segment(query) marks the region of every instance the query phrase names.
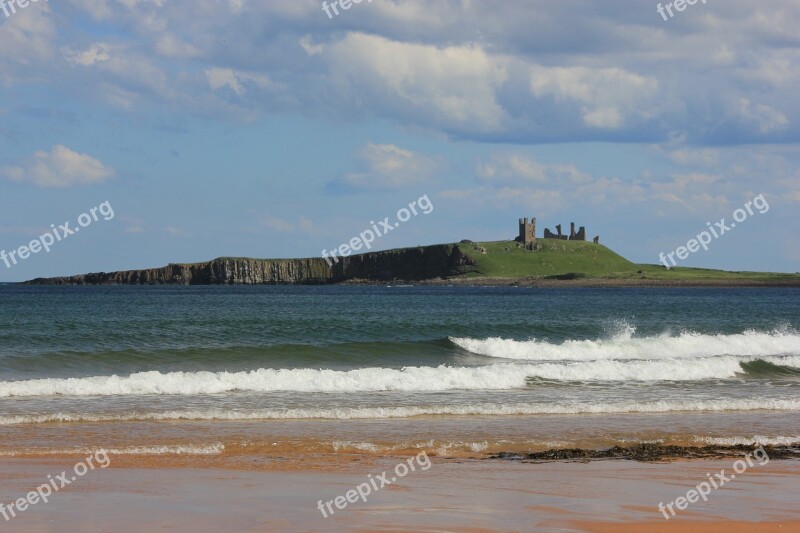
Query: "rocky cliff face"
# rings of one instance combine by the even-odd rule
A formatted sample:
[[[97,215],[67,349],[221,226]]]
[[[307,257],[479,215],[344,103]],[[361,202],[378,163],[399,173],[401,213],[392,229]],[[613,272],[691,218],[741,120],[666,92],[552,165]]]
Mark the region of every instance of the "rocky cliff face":
[[[374,281],[406,280],[411,281],[461,275],[473,262],[455,245],[436,245],[362,254],[343,258],[331,267],[321,258],[276,260],[267,260],[243,258],[220,258],[205,263],[187,264],[173,264],[160,268],[104,273],[94,273],[60,278],[39,278],[26,283],[44,285],[156,285],[165,284],[190,285],[240,284],[244,285],[267,284],[326,284],[357,280]]]

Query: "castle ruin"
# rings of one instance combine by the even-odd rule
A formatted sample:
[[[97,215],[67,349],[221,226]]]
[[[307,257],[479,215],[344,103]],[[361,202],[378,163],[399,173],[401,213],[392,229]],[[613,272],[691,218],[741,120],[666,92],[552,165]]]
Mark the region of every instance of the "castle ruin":
[[[544,238],[548,239],[571,240],[586,241],[586,231],[584,226],[581,226],[576,232],[574,223],[572,221],[569,235],[563,234],[561,225],[559,224],[555,226],[557,231],[556,235],[546,228],[544,232]]]
[[[536,218],[532,218],[529,223],[527,218],[521,218],[519,221],[519,235],[515,240],[520,243],[527,249],[535,252],[539,247],[538,241],[536,237]],[[586,230],[583,225],[576,231],[574,221],[570,225],[570,231],[569,235],[563,234],[561,223],[555,226],[557,233],[553,233],[546,227],[544,231],[544,239],[569,240],[586,241]],[[594,244],[599,244],[600,237],[596,236],[593,240]]]
[[[525,248],[529,250],[534,251],[538,249],[538,242],[536,236],[536,218],[532,218],[530,224],[527,218],[521,218],[519,221],[519,236],[515,239],[519,242],[522,243]]]

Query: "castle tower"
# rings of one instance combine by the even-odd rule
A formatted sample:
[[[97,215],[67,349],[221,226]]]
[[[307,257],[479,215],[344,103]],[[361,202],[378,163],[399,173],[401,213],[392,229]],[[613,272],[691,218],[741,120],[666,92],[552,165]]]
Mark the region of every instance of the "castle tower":
[[[537,250],[536,227],[536,219],[532,218],[530,223],[528,222],[528,218],[519,219],[519,235],[517,239],[526,248],[530,250]]]

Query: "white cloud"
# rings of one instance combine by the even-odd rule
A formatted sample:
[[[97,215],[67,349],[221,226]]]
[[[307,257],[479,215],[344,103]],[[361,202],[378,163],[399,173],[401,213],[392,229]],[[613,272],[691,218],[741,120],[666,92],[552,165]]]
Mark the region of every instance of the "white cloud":
[[[584,111],[583,118],[586,125],[593,127],[607,129],[617,129],[623,125],[623,119],[619,111],[616,107],[609,107],[607,108],[599,108],[592,111]]]
[[[720,188],[721,176],[696,172],[687,174],[681,174],[673,176],[667,181],[656,181],[649,184],[649,195],[651,199],[671,204],[672,203],[682,205],[688,212],[697,212],[711,210],[715,205],[724,206],[728,203],[727,197],[722,193]]]
[[[504,60],[488,53],[478,45],[467,45],[442,47],[395,41],[379,36],[360,33],[350,33],[340,41],[326,47],[324,56],[328,59],[339,96],[351,102],[353,95],[363,95],[359,101],[362,105],[365,98],[399,114],[409,114],[419,120],[430,121],[443,128],[472,128],[476,131],[495,131],[500,129],[507,114],[497,100],[496,92],[506,81],[508,77]]]
[[[468,201],[481,206],[490,206],[496,209],[504,209],[512,207],[523,207],[527,209],[534,209],[537,215],[551,213],[564,205],[564,196],[561,191],[549,189],[505,186],[497,187],[484,186],[468,189],[452,189],[443,191],[438,195],[444,199],[456,200],[463,204]]]
[[[719,151],[715,149],[694,149],[685,148],[678,149],[668,152],[668,157],[675,163],[681,165],[687,165],[711,167],[719,164]]]
[[[187,232],[183,229],[179,227],[168,225],[163,228],[165,232],[173,236],[181,237],[188,236]]]
[[[163,34],[157,41],[155,46],[157,51],[162,55],[170,58],[189,59],[199,57],[202,53],[200,49],[192,44],[185,41],[172,34]]]
[[[534,66],[531,75],[531,92],[538,98],[553,97],[558,104],[578,104],[584,125],[605,129],[617,129],[625,125],[625,120],[633,118],[647,118],[655,114],[653,108],[654,100],[659,84],[655,78],[640,75],[618,68],[556,67]]]
[[[324,45],[317,45],[313,44],[312,39],[310,35],[306,35],[300,39],[300,44],[303,49],[307,54],[311,56],[320,54],[324,49]]]
[[[375,2],[341,14],[335,24],[329,23],[317,0],[270,2],[227,0],[207,3],[185,0],[67,0],[92,18],[81,24],[54,25],[48,4],[40,2],[0,24],[0,42],[14,52],[0,56],[0,83],[17,84],[33,80],[72,98],[87,98],[131,110],[149,103],[176,110],[187,122],[196,116],[222,118],[229,121],[250,120],[274,112],[348,121],[387,120],[411,129],[482,142],[536,143],[572,141],[661,142],[673,131],[686,132],[691,143],[723,145],[763,142],[766,135],[778,142],[796,142],[800,137],[800,112],[793,91],[800,81],[800,51],[793,43],[800,16],[795,0],[771,0],[769,8],[746,0],[730,0],[725,10],[705,10],[687,24],[664,24],[657,15],[614,5],[567,0],[543,4],[531,11],[529,1],[419,0]],[[65,50],[66,63],[53,52],[55,42],[76,48]],[[84,42],[90,35],[102,35],[103,43]],[[574,32],[562,31],[566,20]]]
[[[590,175],[583,172],[573,165],[565,164],[542,164],[524,155],[513,154],[494,154],[489,163],[477,163],[476,173],[484,182],[491,183],[518,184],[526,182],[540,184],[544,184],[562,181],[573,183],[584,183],[592,180]]]
[[[31,183],[41,188],[54,187],[70,187],[76,185],[85,185],[103,183],[114,175],[114,170],[89,155],[76,152],[62,145],[55,145],[50,152],[40,151],[35,152],[32,158],[23,165],[4,167],[1,172],[6,178],[16,182]]]
[[[230,88],[238,97],[245,93],[245,85],[252,84],[263,89],[273,88],[277,87],[268,76],[238,71],[232,69],[220,68],[212,68],[205,71],[206,76],[209,86],[215,91],[225,88]]]
[[[493,154],[489,162],[478,163],[476,170],[478,186],[444,191],[443,197],[455,200],[470,201],[479,206],[529,206],[539,210],[567,206],[588,206],[602,204],[607,206],[634,205],[647,206],[654,213],[693,213],[727,208],[733,195],[741,194],[744,186],[721,174],[694,172],[672,175],[662,179],[653,179],[648,172],[643,172],[644,179],[625,179],[615,176],[593,176],[568,163],[543,164],[522,153]],[[676,150],[667,154],[684,161],[709,163],[721,155],[713,150]],[[791,190],[797,189],[787,181],[785,188]]]
[[[758,127],[760,132],[764,134],[787,127],[789,122],[786,116],[780,112],[764,104],[759,104],[753,105],[748,98],[742,97],[739,101],[739,111],[740,115],[746,122],[754,124]]]
[[[115,174],[113,169],[105,165],[93,157],[73,151],[61,144],[56,144],[50,152],[39,151],[33,154],[33,158],[24,164],[17,166],[3,167],[1,171],[4,176],[12,181],[32,183],[38,187],[70,187],[74,185],[86,185],[102,183]]]
[[[55,56],[57,32],[56,27],[52,20],[49,6],[44,2],[34,5],[29,5],[27,9],[22,9],[9,18],[3,15],[0,24],[0,42],[3,48],[3,52],[0,56],[0,78],[5,84],[18,83],[32,78],[36,79],[47,72],[47,63]]]
[[[153,61],[151,57],[141,54],[126,46],[97,42],[82,51],[66,47],[62,49],[62,54],[69,64],[79,67],[97,77],[99,81],[93,79],[93,84],[103,86],[113,94],[102,93],[102,97],[107,101],[116,104],[120,101],[119,94],[127,95],[122,99],[124,108],[130,109],[136,99],[151,94],[171,101],[176,97],[177,91],[172,85],[169,74]]]
[[[429,180],[440,165],[435,160],[392,144],[377,144],[369,143],[359,152],[359,159],[358,170],[333,181],[331,184],[345,189],[364,190],[376,190],[395,189]]]
[[[76,51],[68,48],[63,51],[66,58],[70,63],[83,66],[90,66],[100,62],[107,61],[110,59],[110,46],[105,43],[95,43],[85,50],[83,51]]]

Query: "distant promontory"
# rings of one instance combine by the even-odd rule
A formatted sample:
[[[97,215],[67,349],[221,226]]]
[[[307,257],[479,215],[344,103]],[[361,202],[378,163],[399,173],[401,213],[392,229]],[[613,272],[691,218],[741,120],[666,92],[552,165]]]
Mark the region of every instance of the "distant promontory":
[[[535,251],[519,240],[475,243],[471,241],[374,252],[338,258],[338,262],[329,265],[324,258],[286,259],[220,258],[206,262],[170,264],[160,268],[84,274],[64,277],[38,278],[24,283],[31,285],[311,285],[346,283],[380,284],[403,282],[462,285],[577,286],[770,286],[800,287],[800,274],[742,272],[689,268],[675,268],[668,270],[660,265],[635,264],[600,244],[578,240],[539,239]]]

